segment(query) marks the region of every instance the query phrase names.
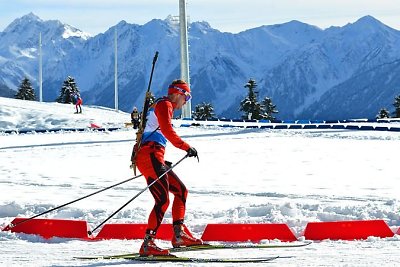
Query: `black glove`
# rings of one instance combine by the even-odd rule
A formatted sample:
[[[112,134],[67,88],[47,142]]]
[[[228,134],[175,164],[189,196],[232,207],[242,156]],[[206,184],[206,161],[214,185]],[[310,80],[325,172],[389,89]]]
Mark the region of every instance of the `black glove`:
[[[198,157],[198,155],[197,151],[194,147],[190,147],[187,151],[187,156],[190,157]]]
[[[169,167],[170,169],[173,164],[172,162],[168,161],[165,160],[165,165]]]

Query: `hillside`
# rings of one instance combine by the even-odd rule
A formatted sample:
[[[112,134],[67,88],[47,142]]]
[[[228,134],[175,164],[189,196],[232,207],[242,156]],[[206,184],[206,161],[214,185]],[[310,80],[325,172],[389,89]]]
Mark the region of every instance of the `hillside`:
[[[74,114],[75,110],[75,106],[71,104],[49,103],[42,103],[35,101],[27,101],[0,97],[0,130],[26,130],[68,128],[84,128],[88,127],[93,123],[99,126],[107,128],[116,127],[123,127],[124,122],[130,122],[130,114],[123,112],[96,106],[87,106],[83,105],[83,114]]]

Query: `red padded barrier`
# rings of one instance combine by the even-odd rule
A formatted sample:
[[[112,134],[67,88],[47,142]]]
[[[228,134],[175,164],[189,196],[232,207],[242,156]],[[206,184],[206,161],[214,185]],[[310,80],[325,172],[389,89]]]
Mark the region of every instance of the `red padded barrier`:
[[[101,239],[143,239],[144,237],[147,224],[135,224],[122,223],[118,224],[107,224],[103,227],[95,238],[96,240]],[[161,224],[157,232],[156,238],[166,240],[171,240],[173,235],[173,229],[172,224]],[[185,229],[187,229],[185,225]]]
[[[400,235],[400,228],[399,228],[396,233],[398,235]]]
[[[205,241],[233,241],[244,242],[249,241],[258,242],[264,239],[278,239],[282,241],[296,241],[297,239],[293,233],[290,229],[286,224],[208,224],[205,229],[202,238]]]
[[[99,125],[92,123],[90,124],[90,128],[98,129],[101,128]]]
[[[47,239],[54,237],[71,238],[75,238],[88,239],[87,231],[88,231],[87,221],[72,220],[56,219],[32,219],[22,223],[13,227],[7,226],[2,231],[9,231],[19,233],[32,234],[39,235]],[[27,219],[28,218],[16,218],[10,223],[15,225],[17,223]]]
[[[337,240],[345,240],[366,239],[370,236],[380,237],[382,238],[395,236],[393,232],[386,223],[385,221],[381,220],[370,220],[368,221],[348,221],[326,222],[314,222],[308,223],[305,229],[304,235],[306,239],[311,240],[322,240],[326,239]]]

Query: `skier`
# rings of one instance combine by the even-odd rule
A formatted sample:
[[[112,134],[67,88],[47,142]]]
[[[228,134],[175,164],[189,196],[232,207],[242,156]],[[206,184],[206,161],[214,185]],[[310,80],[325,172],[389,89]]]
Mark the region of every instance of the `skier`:
[[[74,101],[76,110],[75,114],[82,113],[82,107],[81,109],[82,102],[83,102],[81,97],[80,97],[79,93],[74,93],[73,96]],[[79,113],[78,110],[78,106],[79,108]]]
[[[198,157],[196,149],[192,147],[181,139],[172,127],[171,121],[174,110],[179,110],[191,98],[189,85],[182,80],[174,80],[168,89],[168,96],[158,99],[149,109],[146,116],[147,122],[143,133],[141,145],[139,151],[136,151],[136,165],[139,170],[144,176],[148,185],[153,182],[170,168],[164,159],[165,147],[168,140],[176,147],[185,151],[189,157]],[[174,196],[174,200],[172,206],[172,214],[174,234],[171,242],[174,247],[200,245],[204,242],[200,239],[194,238],[191,233],[184,229],[184,220],[188,190],[176,174],[171,170],[148,189],[156,202],[149,216],[144,240],[139,252],[141,256],[160,255],[169,255],[169,250],[160,248],[155,244],[154,240],[158,229],[163,219],[165,213],[169,205],[169,193],[171,192]]]
[[[131,115],[131,121],[134,129],[137,129],[138,127],[140,122],[138,109],[135,107],[134,107],[132,112]]]

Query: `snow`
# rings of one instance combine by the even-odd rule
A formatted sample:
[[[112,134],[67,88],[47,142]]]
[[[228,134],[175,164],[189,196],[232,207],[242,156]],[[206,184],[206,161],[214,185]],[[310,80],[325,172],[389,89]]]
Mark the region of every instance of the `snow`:
[[[34,101],[24,101],[13,99],[4,98],[0,97],[0,104],[1,108],[0,113],[0,130],[26,130],[43,129],[66,128],[79,128],[88,127],[92,122],[106,128],[119,127],[123,126],[123,122],[129,122],[130,114],[123,112],[112,112],[113,110],[108,108],[100,107],[85,106],[82,114],[74,114],[75,110],[75,105],[71,104],[49,103],[45,102],[38,105],[38,103]],[[15,106],[19,106],[19,108],[15,110]]]
[[[287,130],[247,129],[239,127],[178,127],[185,121],[174,120],[175,130],[199,152],[200,163],[189,157],[176,167],[176,172],[190,189],[187,204],[186,225],[199,237],[207,223],[287,223],[301,240],[306,223],[322,221],[384,219],[394,232],[400,225],[398,185],[400,177],[396,155],[400,148],[400,136],[399,132],[334,130]],[[0,228],[5,227],[15,217],[29,217],[132,177],[129,160],[135,135],[134,130],[123,126],[130,118],[130,114],[105,108],[83,105],[83,114],[74,114],[74,106],[54,103],[42,103],[0,98]],[[400,236],[383,239],[373,237],[360,241],[319,241],[303,248],[229,251],[186,252],[182,255],[205,257],[237,257],[294,256],[269,262],[268,266],[394,266],[399,263]],[[129,253],[138,251],[142,240],[112,240],[93,242],[70,239],[54,238],[49,240],[33,235],[0,232],[0,266],[122,266],[134,263],[122,260],[106,261],[83,261],[72,259],[76,256]],[[139,178],[49,214],[43,217],[87,220],[91,230],[146,186],[144,178]],[[150,192],[146,191],[112,219],[108,223],[128,222],[145,223],[153,204]],[[50,129],[56,128],[87,128],[85,131],[62,131],[53,133],[1,134],[3,130]],[[166,155],[167,160],[176,162],[186,154],[169,144]],[[87,127],[92,123],[105,127],[122,127],[120,130],[96,132]],[[148,266],[210,266],[210,264],[164,264]],[[164,219],[165,224],[171,222],[170,208]],[[167,241],[157,241],[162,246],[170,246]],[[238,266],[231,264],[218,264],[218,266]]]
[[[62,37],[66,39],[72,37],[76,37],[81,38],[84,40],[86,40],[93,36],[90,35],[90,34],[83,32],[72,27],[68,25],[65,25],[64,28],[65,30],[62,36]]]

